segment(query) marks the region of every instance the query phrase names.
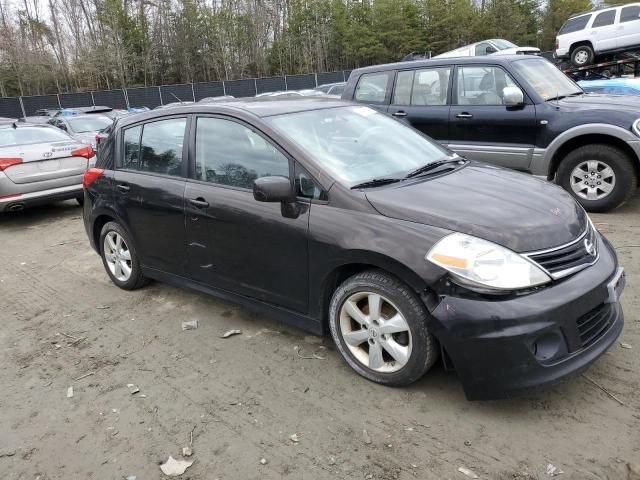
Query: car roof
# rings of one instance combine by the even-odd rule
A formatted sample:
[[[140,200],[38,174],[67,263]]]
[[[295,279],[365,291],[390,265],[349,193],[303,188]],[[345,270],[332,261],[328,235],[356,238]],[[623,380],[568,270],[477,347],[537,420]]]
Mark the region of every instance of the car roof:
[[[542,57],[535,55],[522,55],[514,54],[512,55],[496,55],[484,56],[462,57],[447,57],[399,62],[360,68],[352,71],[352,75],[355,73],[360,74],[365,73],[386,71],[400,69],[440,66],[447,66],[453,63],[457,65],[472,64],[491,64],[504,65],[516,61],[535,59],[539,59],[542,61],[548,61]]]
[[[180,114],[202,113],[238,115],[245,114],[260,118],[278,115],[355,105],[354,103],[328,97],[319,97],[315,96],[307,97],[300,96],[283,98],[271,97],[253,97],[229,100],[212,103],[196,103],[163,110],[156,110],[139,113],[134,116],[124,117],[118,121],[118,127],[153,119],[158,117],[173,116]]]

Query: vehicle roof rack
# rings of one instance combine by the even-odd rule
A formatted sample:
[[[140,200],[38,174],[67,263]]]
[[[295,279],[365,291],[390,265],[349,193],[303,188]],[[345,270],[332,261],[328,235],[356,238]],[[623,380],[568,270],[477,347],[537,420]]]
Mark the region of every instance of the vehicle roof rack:
[[[569,16],[569,19],[584,15],[611,8],[614,8],[626,5],[630,5],[629,4],[617,3],[618,4],[613,4],[597,6],[594,7],[590,10],[577,13],[573,14]]]

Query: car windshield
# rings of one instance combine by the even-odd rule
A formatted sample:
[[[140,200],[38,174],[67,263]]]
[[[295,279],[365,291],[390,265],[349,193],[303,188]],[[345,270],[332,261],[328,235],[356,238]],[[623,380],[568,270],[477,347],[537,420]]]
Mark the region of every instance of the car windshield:
[[[494,45],[495,45],[498,50],[503,50],[511,48],[515,48],[518,46],[506,40],[502,39],[490,39],[492,40],[488,40]]]
[[[45,143],[69,140],[69,136],[57,129],[46,127],[41,128],[37,127],[20,127],[18,128],[6,128],[0,129],[0,147],[19,145],[41,143]]]
[[[74,118],[70,118],[68,122],[72,131],[76,133],[84,133],[102,130],[108,126],[111,125],[112,121],[110,118],[103,116],[86,116],[88,117]]]
[[[273,116],[267,120],[283,135],[310,154],[321,166],[342,183],[350,186],[377,178],[394,178],[401,177],[420,167],[433,162],[445,159],[451,155],[449,151],[400,122],[365,106],[351,106],[323,109]]]
[[[525,60],[513,62],[513,66],[516,71],[520,73],[536,92],[545,100],[560,98],[584,93],[580,87],[557,68],[544,59],[534,58]]]

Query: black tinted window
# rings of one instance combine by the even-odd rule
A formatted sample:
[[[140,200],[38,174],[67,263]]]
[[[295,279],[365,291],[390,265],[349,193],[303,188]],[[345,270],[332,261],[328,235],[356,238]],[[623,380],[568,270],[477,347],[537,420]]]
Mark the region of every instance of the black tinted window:
[[[182,176],[182,153],[186,123],[186,119],[180,118],[154,122],[128,129],[124,133],[124,150],[123,167],[136,170],[176,176]],[[140,139],[140,131],[142,127],[142,136]]]
[[[616,12],[614,9],[609,11],[603,12],[597,15],[594,20],[592,27],[598,27],[610,25],[614,24]]]
[[[574,32],[579,31],[585,28],[591,17],[590,13],[589,15],[585,15],[569,19],[561,28],[559,32],[559,35],[570,33]]]
[[[622,8],[621,13],[620,22],[627,22],[631,21],[638,20],[640,16],[640,6],[630,6]]]
[[[196,129],[196,179],[214,183],[251,189],[255,179],[266,176],[284,176],[289,177],[289,160],[262,137],[247,127],[235,122],[218,118],[198,118]]]

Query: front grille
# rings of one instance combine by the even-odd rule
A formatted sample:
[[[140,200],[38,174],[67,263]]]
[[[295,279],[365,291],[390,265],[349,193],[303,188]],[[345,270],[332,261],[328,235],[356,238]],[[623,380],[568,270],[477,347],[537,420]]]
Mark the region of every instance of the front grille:
[[[615,314],[615,309],[613,304],[609,303],[604,303],[576,320],[580,339],[584,348],[591,344],[603,334],[611,323]]]
[[[587,229],[580,237],[569,244],[548,250],[526,254],[529,258],[539,265],[550,274],[552,278],[557,279],[567,276],[595,263],[598,257],[597,244],[597,232],[593,226],[589,223]]]

